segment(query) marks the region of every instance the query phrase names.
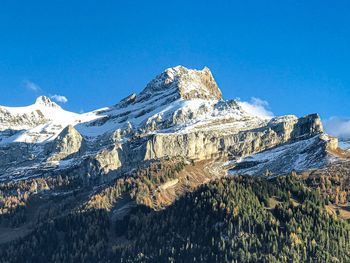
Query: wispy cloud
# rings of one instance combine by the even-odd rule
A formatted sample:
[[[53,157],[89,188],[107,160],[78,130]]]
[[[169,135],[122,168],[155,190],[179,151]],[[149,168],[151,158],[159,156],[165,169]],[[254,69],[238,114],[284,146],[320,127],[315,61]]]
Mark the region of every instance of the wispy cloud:
[[[54,94],[56,95],[51,95],[53,96],[49,97],[57,102],[63,103],[67,103],[68,101],[67,97],[63,96],[64,95],[60,95]]]
[[[27,89],[34,92],[37,92],[41,91],[41,87],[37,84],[31,81],[27,80],[26,80],[24,81],[23,82],[23,86]]]
[[[24,80],[22,83],[23,87],[26,88],[26,89],[36,93],[46,93],[39,85],[29,80]],[[67,97],[62,95],[55,94],[49,97],[56,102],[62,103],[66,103],[68,102],[68,98]]]
[[[331,117],[330,119],[324,121],[324,126],[326,133],[344,139],[350,139],[350,118]]]
[[[252,115],[264,118],[272,117],[275,115],[267,108],[269,107],[269,103],[266,101],[259,98],[253,97],[252,97],[249,102],[239,101],[240,106],[247,112]]]

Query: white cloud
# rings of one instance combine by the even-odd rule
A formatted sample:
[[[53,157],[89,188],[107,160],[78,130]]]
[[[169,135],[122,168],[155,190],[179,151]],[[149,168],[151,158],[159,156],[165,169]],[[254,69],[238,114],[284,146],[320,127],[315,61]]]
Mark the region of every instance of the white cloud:
[[[350,118],[331,117],[330,119],[324,121],[324,126],[326,133],[344,139],[350,139]]]
[[[67,103],[68,101],[68,100],[65,96],[61,95],[60,95],[54,94],[56,95],[51,95],[53,96],[49,97],[57,102],[63,103]]]
[[[274,114],[268,109],[269,105],[270,104],[266,101],[258,98],[252,97],[249,102],[239,101],[239,105],[248,113],[252,115],[257,116],[263,118],[269,118],[274,116]]]
[[[32,91],[37,92],[41,91],[41,89],[39,85],[35,83],[28,80],[24,80],[26,81],[23,81],[23,84],[25,88]]]

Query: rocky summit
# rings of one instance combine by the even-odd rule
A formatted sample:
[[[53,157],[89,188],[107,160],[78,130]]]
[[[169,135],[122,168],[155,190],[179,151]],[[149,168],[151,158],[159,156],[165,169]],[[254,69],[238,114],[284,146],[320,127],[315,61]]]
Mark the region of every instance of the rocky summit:
[[[149,82],[140,94],[132,94],[115,105],[83,114],[79,114],[66,111],[46,97],[40,96],[33,105],[22,107],[0,107],[0,181],[27,179],[41,174],[74,173],[79,172],[80,176],[98,177],[109,180],[143,162],[165,158],[173,158],[180,157],[193,162],[206,160],[219,159],[231,164],[232,171],[248,172],[254,174],[269,170],[273,173],[274,169],[280,173],[321,167],[333,160],[329,152],[338,148],[336,139],[324,134],[320,118],[316,113],[304,117],[288,116],[275,117],[258,115],[248,110],[244,103],[238,100],[224,100],[220,90],[210,70],[206,67],[201,70],[188,69],[182,66],[177,66],[166,70]],[[279,156],[292,149],[293,158],[283,158]]]

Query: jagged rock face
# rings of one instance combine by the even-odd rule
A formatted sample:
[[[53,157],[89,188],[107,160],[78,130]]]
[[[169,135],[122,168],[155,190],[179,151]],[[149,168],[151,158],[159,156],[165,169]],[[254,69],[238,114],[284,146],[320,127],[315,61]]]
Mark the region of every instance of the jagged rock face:
[[[102,169],[104,174],[107,174],[108,172],[117,170],[122,164],[119,158],[120,158],[120,153],[119,155],[120,148],[118,144],[111,149],[104,149],[98,152],[95,159],[99,164],[100,170]]]
[[[338,138],[329,135],[323,134],[320,136],[321,140],[322,140],[326,142],[326,149],[330,151],[337,151],[340,146],[339,147],[339,142]]]
[[[223,156],[236,159],[254,154],[276,147],[323,135],[323,128],[319,116],[314,114],[301,118],[294,116],[271,117],[267,116],[257,116],[246,110],[241,102],[236,100],[224,101],[220,91],[209,69],[192,70],[180,66],[166,70],[151,81],[141,93],[130,95],[114,106],[82,114],[78,114],[65,111],[46,97],[39,97],[34,105],[20,108],[0,107],[0,158],[0,180],[7,175],[21,177],[25,173],[27,177],[30,171],[35,175],[43,169],[47,170],[74,169],[73,173],[93,176],[113,174],[117,171],[130,168],[144,161],[168,157],[182,157],[193,160],[201,160]],[[327,145],[332,148],[337,148],[337,142],[333,140],[323,140],[323,143],[314,143],[324,154]],[[39,110],[43,116],[39,121],[29,115]],[[25,113],[30,124],[25,128],[27,121],[20,118]],[[19,124],[13,125],[11,121],[14,117]],[[13,166],[14,162],[23,164],[19,167]],[[10,127],[18,130],[9,131]]]
[[[119,104],[115,105],[118,107],[123,108],[133,103],[134,101],[135,103],[136,95],[134,92],[133,94],[132,94],[121,100]]]
[[[55,161],[64,159],[68,157],[72,158],[72,157],[76,156],[83,151],[85,146],[85,142],[83,138],[79,132],[72,126],[68,125],[59,135],[54,141],[53,144],[50,144],[47,150],[49,154],[53,153],[49,159],[49,161]]]
[[[181,156],[196,160],[200,160],[227,155],[238,157],[246,156],[251,154],[256,153],[283,143],[291,142],[302,138],[307,139],[322,133],[322,128],[319,116],[315,115],[311,115],[301,119],[293,118],[279,120],[275,119],[263,127],[250,130],[236,132],[232,131],[225,134],[221,130],[199,131],[190,133],[178,134],[177,133],[171,134],[166,133],[153,135],[147,142],[145,159],[161,158],[167,156]]]
[[[294,139],[301,139],[307,137],[318,134],[323,133],[323,128],[322,123],[320,117],[316,114],[313,114],[300,118],[294,116],[290,116],[278,117],[272,119],[269,124],[272,129],[278,134],[284,137],[285,140]]]
[[[1,129],[10,131],[10,130],[14,131],[17,129],[12,129],[11,127],[19,127],[18,129],[24,129],[30,127],[34,127],[47,122],[47,120],[43,114],[40,110],[35,110],[31,112],[21,114],[13,115],[5,108],[0,107],[0,123],[3,128]]]
[[[210,70],[206,67],[202,70],[190,70],[181,66],[176,67],[168,69],[158,76],[147,85],[144,91],[140,94],[139,99],[140,100],[147,98],[150,94],[154,94],[166,91],[172,91],[176,94],[175,98],[181,98],[187,100],[193,99],[216,100],[220,100],[222,97],[221,91],[219,89],[214,79]]]
[[[68,173],[75,176],[79,176],[83,175],[92,178],[97,178],[102,181],[107,181],[118,174],[118,169],[122,167],[122,162],[120,159],[122,155],[120,152],[121,149],[119,145],[115,145],[98,151],[95,155],[91,155],[83,158],[79,163],[74,165],[73,167],[68,169]]]
[[[45,96],[39,96],[36,100],[35,104],[38,105],[40,105],[46,107],[56,108],[60,108],[60,106],[50,100],[51,99]]]

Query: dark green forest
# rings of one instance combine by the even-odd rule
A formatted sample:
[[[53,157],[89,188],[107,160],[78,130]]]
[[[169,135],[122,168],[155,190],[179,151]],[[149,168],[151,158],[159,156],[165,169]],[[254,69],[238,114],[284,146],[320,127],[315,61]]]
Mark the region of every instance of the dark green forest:
[[[25,237],[0,246],[0,262],[350,262],[350,228],[348,222],[327,210],[328,200],[319,190],[310,188],[297,176],[291,175],[285,177],[267,178],[239,176],[217,180],[202,186],[194,192],[185,194],[167,208],[156,211],[143,204],[136,205],[123,219],[113,220],[106,209],[98,208],[81,209],[41,222],[35,230]]]

